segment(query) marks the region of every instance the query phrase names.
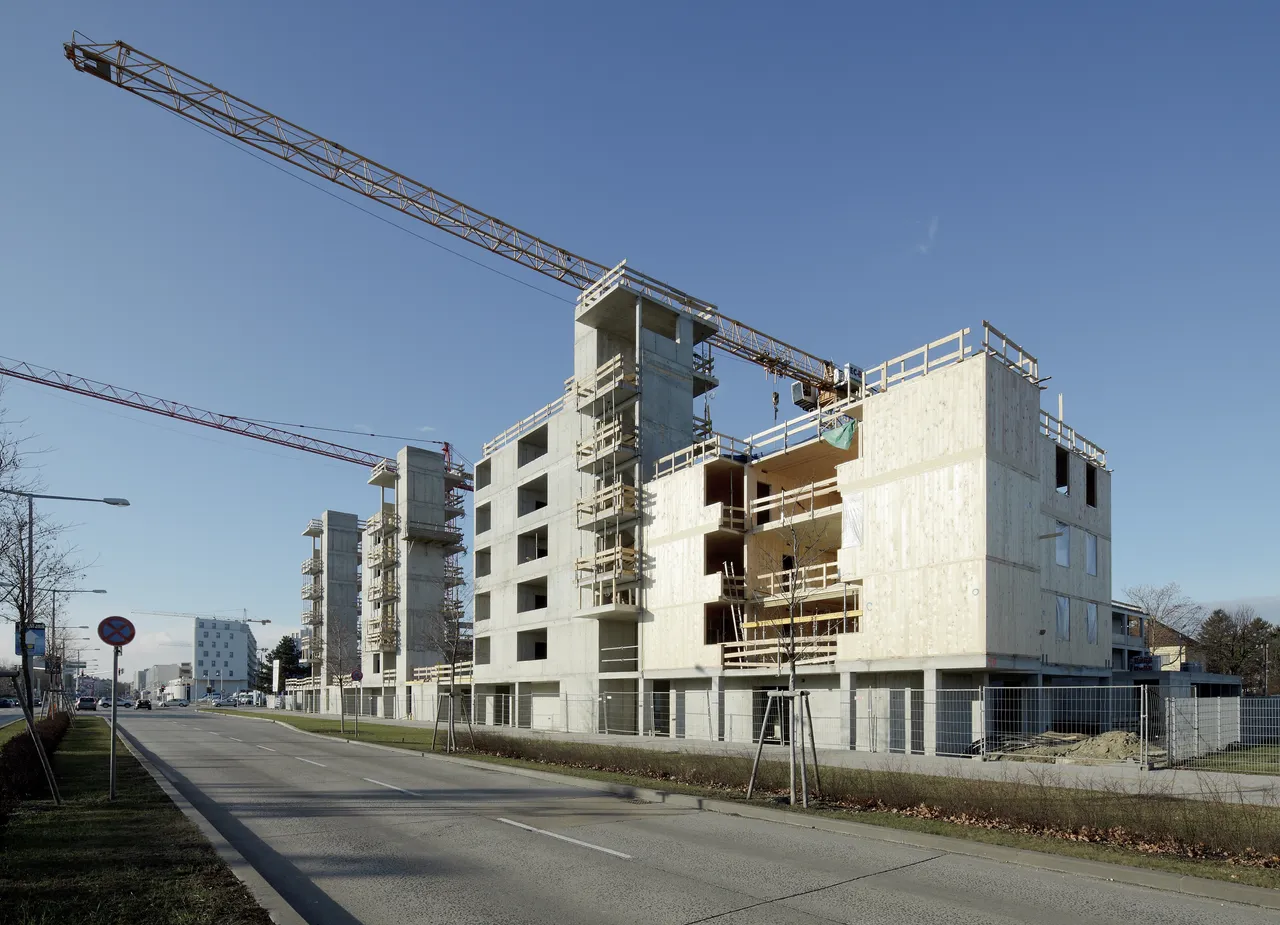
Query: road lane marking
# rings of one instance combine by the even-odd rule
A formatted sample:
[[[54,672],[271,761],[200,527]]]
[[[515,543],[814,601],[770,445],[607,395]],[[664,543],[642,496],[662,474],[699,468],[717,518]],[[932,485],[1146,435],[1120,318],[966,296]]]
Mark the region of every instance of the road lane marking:
[[[376,780],[368,778],[363,778],[363,780],[383,787],[401,792],[411,796],[418,796],[411,791],[389,784]]]
[[[242,742],[244,741],[242,740],[234,737],[228,736],[227,736],[231,741]]]
[[[497,817],[497,821],[535,833],[540,834],[612,855],[624,859],[632,859],[632,856],[604,847],[575,839],[564,835],[530,826],[505,818]]]
[[[254,746],[267,751],[275,752],[277,750],[261,745]]]
[[[208,734],[216,736],[221,736],[221,734],[219,733],[210,731]]]
[[[295,756],[296,760],[297,760],[320,767],[324,768],[328,766],[326,766],[318,762],[308,759]]]

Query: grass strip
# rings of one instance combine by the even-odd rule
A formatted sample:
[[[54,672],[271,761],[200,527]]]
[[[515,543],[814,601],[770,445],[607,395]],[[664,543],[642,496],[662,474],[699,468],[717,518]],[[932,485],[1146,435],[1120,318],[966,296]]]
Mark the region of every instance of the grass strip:
[[[2,745],[7,741],[25,731],[26,727],[23,719],[19,718],[8,723],[0,727],[0,745]]]
[[[110,731],[106,722],[84,717],[75,722],[52,759],[65,805],[56,808],[50,801],[23,802],[8,824],[4,860],[0,868],[0,923],[18,925],[105,925],[124,922],[154,922],[169,925],[270,925],[270,918],[202,836],[122,744],[117,745],[117,801],[107,801]]]
[[[1049,768],[1038,782],[921,775],[907,772],[822,768],[826,802],[811,810],[783,808],[801,815],[812,812],[826,817],[1015,848],[1280,890],[1280,809],[1234,803],[1228,793],[1217,801],[1180,799],[1156,792],[1141,794],[1053,786]],[[508,766],[545,770],[582,778],[744,803],[749,758],[495,735],[487,730],[477,732],[477,751],[464,752],[467,758]],[[431,750],[432,729],[369,722],[360,728],[359,741],[419,751]],[[356,740],[350,719],[343,734],[338,720],[278,712],[216,710],[221,713],[277,720],[309,732]],[[776,806],[787,774],[785,763],[763,762],[764,792],[752,804]],[[1250,853],[1250,864],[1212,856],[1228,850]],[[465,729],[459,741],[470,743]]]

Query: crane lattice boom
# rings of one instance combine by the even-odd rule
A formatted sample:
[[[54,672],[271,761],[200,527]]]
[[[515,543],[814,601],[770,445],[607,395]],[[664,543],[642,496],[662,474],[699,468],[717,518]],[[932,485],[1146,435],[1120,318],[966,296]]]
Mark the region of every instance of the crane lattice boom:
[[[261,440],[283,446],[358,464],[370,468],[382,464],[394,470],[395,462],[379,455],[257,423],[240,418],[200,409],[175,401],[164,399],[20,361],[0,357],[0,375],[39,384],[192,423]]]
[[[64,45],[65,54],[77,69],[96,76],[208,128],[399,211],[580,290],[588,290],[609,275],[610,267],[568,251],[402,174],[120,42],[101,44],[73,41]],[[840,377],[834,364],[721,314],[714,305],[631,270],[627,276],[643,279],[646,293],[698,315],[715,329],[709,342],[724,351],[761,366],[772,373],[820,387],[831,387]]]

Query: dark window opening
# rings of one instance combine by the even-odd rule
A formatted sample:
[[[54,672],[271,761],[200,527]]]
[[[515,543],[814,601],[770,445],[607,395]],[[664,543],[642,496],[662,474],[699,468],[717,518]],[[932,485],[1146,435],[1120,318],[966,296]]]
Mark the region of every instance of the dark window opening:
[[[1086,505],[1097,508],[1098,504],[1097,494],[1098,480],[1098,468],[1092,465],[1086,465]]]
[[[1064,447],[1056,447],[1056,489],[1059,494],[1070,495],[1070,454]]]

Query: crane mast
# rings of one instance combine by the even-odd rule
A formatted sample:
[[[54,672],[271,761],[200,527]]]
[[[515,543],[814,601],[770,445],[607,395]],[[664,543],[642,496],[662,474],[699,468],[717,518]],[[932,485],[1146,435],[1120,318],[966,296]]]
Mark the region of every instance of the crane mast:
[[[621,264],[614,268],[575,254],[312,132],[119,41],[101,44],[75,40],[64,44],[64,53],[78,71],[91,74],[205,127],[488,250],[583,292],[617,274]],[[841,371],[832,363],[720,313],[716,306],[648,276],[627,269],[628,283],[637,284],[646,296],[697,316],[711,326],[710,344],[772,372],[827,391],[841,382]]]

